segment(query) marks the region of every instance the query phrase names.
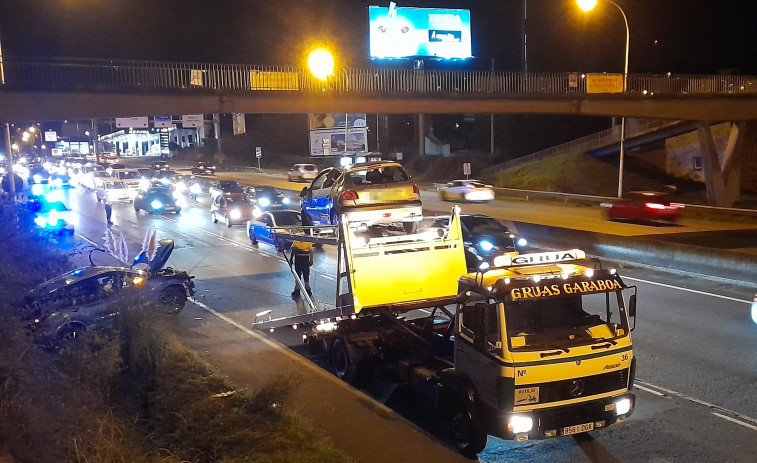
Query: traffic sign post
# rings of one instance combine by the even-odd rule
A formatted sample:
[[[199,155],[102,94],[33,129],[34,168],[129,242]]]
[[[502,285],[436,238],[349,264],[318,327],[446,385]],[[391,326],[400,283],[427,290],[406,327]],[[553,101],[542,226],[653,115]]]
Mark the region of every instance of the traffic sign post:
[[[471,167],[470,163],[463,163],[463,172],[466,177],[466,179],[467,181],[471,172]]]
[[[262,156],[262,148],[260,147],[256,147],[256,156],[258,163],[258,170],[261,170],[260,160]]]

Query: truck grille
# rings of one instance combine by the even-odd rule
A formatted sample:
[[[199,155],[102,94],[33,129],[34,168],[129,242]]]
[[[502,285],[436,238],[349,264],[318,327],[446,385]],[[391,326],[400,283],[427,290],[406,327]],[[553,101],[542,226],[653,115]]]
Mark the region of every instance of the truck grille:
[[[596,375],[538,384],[527,386],[519,385],[515,388],[534,387],[539,387],[539,403],[547,403],[573,399],[595,395],[626,388],[628,383],[628,368],[623,370],[615,371]]]

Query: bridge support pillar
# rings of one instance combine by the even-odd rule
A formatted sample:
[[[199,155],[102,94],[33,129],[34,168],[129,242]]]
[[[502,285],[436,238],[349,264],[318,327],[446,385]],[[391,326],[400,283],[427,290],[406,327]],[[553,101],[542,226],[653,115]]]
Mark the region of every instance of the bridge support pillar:
[[[724,176],[720,163],[710,127],[708,123],[697,123],[697,130],[703,162],[703,167],[707,194],[708,204],[712,206],[726,207],[730,207],[732,204],[727,193]]]
[[[426,132],[425,127],[425,116],[423,113],[419,113],[418,117],[419,121],[418,125],[419,141],[419,156],[425,156],[425,136]]]

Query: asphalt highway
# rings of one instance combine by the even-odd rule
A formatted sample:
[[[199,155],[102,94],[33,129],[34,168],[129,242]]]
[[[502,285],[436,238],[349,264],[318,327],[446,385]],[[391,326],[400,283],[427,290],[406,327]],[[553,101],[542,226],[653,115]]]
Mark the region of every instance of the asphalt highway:
[[[638,313],[633,352],[637,358],[637,410],[627,422],[587,436],[521,443],[491,439],[480,461],[755,461],[757,457],[757,403],[754,385],[757,378],[757,304],[753,304],[756,288],[630,266],[618,270],[628,285],[638,286]],[[209,221],[209,197],[202,196],[179,214],[159,215],[136,214],[131,204],[115,204],[112,231],[125,236],[132,257],[139,251],[147,226],[154,226],[160,238],[172,238],[177,246],[168,264],[196,276],[197,304],[178,315],[177,325],[189,327],[203,324],[210,318],[225,324],[203,306],[242,326],[251,327],[257,313],[272,309],[274,317],[297,313],[290,295],[294,284],[286,262],[268,245],[251,246],[243,226],[228,227]],[[443,432],[426,405],[402,386],[377,385],[363,392],[402,415],[442,442]],[[105,212],[92,193],[76,188],[60,193],[71,210],[77,233],[75,239],[100,244],[105,231]],[[660,228],[637,230],[635,225],[607,223],[594,209],[557,207],[551,218],[596,231],[596,227],[616,233],[664,233]],[[335,250],[326,247],[317,253],[311,285],[320,304],[331,304],[334,297]],[[328,362],[321,356],[310,356],[301,342],[302,331],[288,328],[262,334],[327,370]],[[523,221],[530,214],[541,215],[530,203],[518,206],[499,206],[508,220]],[[739,230],[743,223],[716,224],[694,220],[682,222],[683,227],[700,232],[722,229]],[[286,188],[293,201],[300,186],[267,177],[248,177],[246,183],[263,182]],[[453,205],[430,198],[424,193],[424,206],[430,211],[444,212]],[[497,216],[483,206],[464,206],[464,212],[482,212]],[[225,345],[215,343],[211,348],[222,354]],[[112,257],[102,256],[103,263],[112,263]],[[251,174],[222,174],[226,177]],[[228,330],[238,329],[228,323]]]

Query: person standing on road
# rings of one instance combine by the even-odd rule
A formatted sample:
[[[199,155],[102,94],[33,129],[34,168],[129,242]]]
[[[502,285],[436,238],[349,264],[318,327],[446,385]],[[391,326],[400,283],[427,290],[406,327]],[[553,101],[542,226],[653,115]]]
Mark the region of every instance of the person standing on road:
[[[298,241],[294,241],[292,245],[291,257],[294,263],[295,273],[301,280],[304,285],[308,295],[312,295],[311,289],[309,283],[310,268],[313,264],[314,256],[313,244],[308,242]],[[296,299],[299,298],[299,287],[296,285],[291,297]]]
[[[106,194],[103,198],[103,202],[105,210],[106,218],[106,223],[109,228],[113,223],[111,220],[112,210],[112,206]]]

